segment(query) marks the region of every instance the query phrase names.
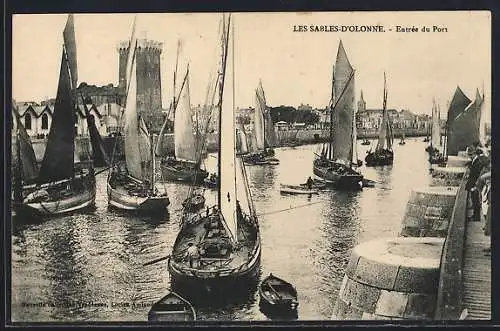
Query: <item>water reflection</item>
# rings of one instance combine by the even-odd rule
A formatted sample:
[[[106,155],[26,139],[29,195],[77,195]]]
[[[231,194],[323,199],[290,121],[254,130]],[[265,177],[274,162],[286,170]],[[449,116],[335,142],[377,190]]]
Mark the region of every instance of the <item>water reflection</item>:
[[[167,290],[171,286],[166,261],[146,266],[142,264],[169,255],[179,228],[183,202],[190,188],[186,184],[165,183],[171,201],[168,214],[161,217],[131,214],[108,209],[106,190],[106,173],[97,177],[96,209],[87,213],[65,216],[41,222],[17,217],[13,220],[12,247],[12,317],[14,321],[145,321],[151,304],[165,295]],[[430,180],[424,142],[408,138],[405,146],[395,146],[395,162],[392,167],[360,168],[364,176],[377,182],[376,187],[356,192],[325,191],[318,195],[280,195],[279,183],[302,184],[312,173],[312,163],[317,145],[278,149],[275,156],[280,159],[280,165],[247,167],[250,188],[259,218],[262,243],[261,274],[266,277],[270,272],[292,283],[297,288],[299,303],[298,320],[326,319],[330,317],[351,250],[358,243],[378,237],[397,235],[408,198],[412,188],[427,185]],[[280,318],[275,316],[267,316],[260,311],[256,282],[243,292],[228,291],[218,298],[194,297],[198,318],[204,320],[262,320]],[[210,172],[216,171],[216,159],[210,155],[204,164]],[[205,190],[207,205],[215,204],[215,191]],[[54,307],[27,306],[28,303],[46,303],[53,300]],[[362,159],[366,145],[359,148]],[[79,303],[71,306],[68,301]]]

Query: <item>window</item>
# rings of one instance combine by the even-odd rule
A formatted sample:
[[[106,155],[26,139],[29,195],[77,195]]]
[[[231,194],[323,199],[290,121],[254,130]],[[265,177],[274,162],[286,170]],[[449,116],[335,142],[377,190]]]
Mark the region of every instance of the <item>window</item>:
[[[31,130],[32,128],[31,123],[32,121],[31,114],[27,113],[25,115],[25,127],[27,130]]]
[[[44,130],[48,129],[48,116],[45,112],[42,116],[41,121],[42,119],[42,129]]]

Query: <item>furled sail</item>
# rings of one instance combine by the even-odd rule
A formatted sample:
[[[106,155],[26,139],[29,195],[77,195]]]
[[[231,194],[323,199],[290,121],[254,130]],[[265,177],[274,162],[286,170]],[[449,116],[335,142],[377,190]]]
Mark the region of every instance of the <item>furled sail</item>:
[[[463,133],[459,130],[461,125],[456,123],[458,118],[465,110],[471,103],[471,100],[465,95],[458,85],[450,104],[448,111],[446,127],[447,132],[446,145],[446,155],[457,155],[459,151],[464,149],[468,146],[466,142],[464,147],[463,137]]]
[[[275,132],[274,127],[271,116],[270,111],[267,107],[267,102],[261,80],[259,80],[258,86],[256,90],[256,102],[261,110],[263,114],[264,122],[263,126],[264,128],[264,147],[266,148],[275,146]]]
[[[438,111],[438,109],[435,102],[433,102],[432,115],[432,121],[431,142],[431,146],[436,149],[440,149],[441,134],[440,121]]]
[[[175,110],[174,125],[174,135],[175,155],[176,159],[194,162],[197,162],[196,139],[193,130],[192,112],[190,102],[189,75],[189,68],[188,68],[185,76],[177,106]]]
[[[352,165],[358,166],[357,165],[358,160],[357,147],[357,137],[356,118],[356,113],[357,112],[353,111],[352,131],[352,146],[351,159]]]
[[[73,177],[74,171],[75,133],[76,116],[73,104],[69,68],[65,49],[63,49],[61,63],[58,87],[50,131],[38,179],[37,181],[41,183],[45,183]]]
[[[227,59],[233,57],[234,47],[230,50],[228,46],[230,21],[230,16],[227,21],[224,21],[223,27],[223,43],[224,47],[223,56],[223,66],[220,84],[219,119],[219,168],[220,187],[219,190],[219,206],[223,217],[233,241],[237,241],[236,192],[236,167],[235,142],[236,138],[234,110],[234,90],[226,88],[224,88],[224,81],[234,79],[234,59],[232,62],[232,72],[226,72],[226,67]],[[255,112],[263,114],[257,108]]]
[[[22,178],[22,182],[29,183],[36,179],[38,175],[38,166],[34,150],[29,136],[19,117],[18,109],[12,103],[12,111],[13,121],[16,121],[16,130],[17,128],[16,137],[16,150],[19,154],[13,156],[12,161],[13,166],[19,170]]]
[[[256,89],[255,94],[255,99],[254,122],[254,140],[255,144],[253,147],[254,151],[260,151],[264,150],[265,146],[265,132],[264,128],[265,124],[264,111],[265,113],[265,101],[262,94],[260,94],[259,89]]]
[[[384,147],[385,143],[390,133],[389,130],[389,122],[387,109],[387,97],[386,80],[386,76],[384,72],[384,86],[383,97],[382,122],[380,128],[378,140],[376,148],[376,150],[380,150],[385,148]],[[389,140],[388,142],[387,140],[388,144],[389,146]],[[390,146],[387,147],[390,148]]]

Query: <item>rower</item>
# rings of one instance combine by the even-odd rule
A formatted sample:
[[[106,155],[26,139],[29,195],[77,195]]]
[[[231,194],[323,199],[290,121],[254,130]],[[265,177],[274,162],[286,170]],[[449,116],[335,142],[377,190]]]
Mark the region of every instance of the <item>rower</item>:
[[[313,183],[314,183],[311,177],[309,176],[306,182],[306,184],[308,188],[308,189],[312,189]]]

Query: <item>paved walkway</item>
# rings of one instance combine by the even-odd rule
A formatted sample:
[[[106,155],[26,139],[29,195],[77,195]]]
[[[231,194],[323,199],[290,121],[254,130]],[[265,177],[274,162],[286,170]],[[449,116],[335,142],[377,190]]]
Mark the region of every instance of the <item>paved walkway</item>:
[[[475,320],[491,320],[491,253],[487,254],[483,250],[491,246],[490,236],[485,236],[483,230],[484,222],[473,222],[469,221],[466,225],[466,233],[463,276],[464,295],[463,300],[464,306],[467,310],[467,315],[466,319]]]

